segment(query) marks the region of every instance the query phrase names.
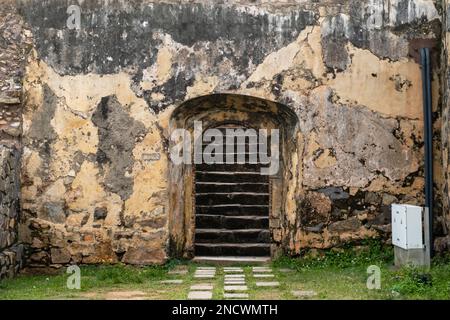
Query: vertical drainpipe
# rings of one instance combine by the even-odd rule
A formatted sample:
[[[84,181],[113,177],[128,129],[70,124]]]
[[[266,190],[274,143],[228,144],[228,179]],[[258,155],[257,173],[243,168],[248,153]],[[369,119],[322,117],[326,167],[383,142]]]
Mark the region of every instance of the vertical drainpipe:
[[[433,122],[432,107],[431,84],[431,73],[430,52],[429,48],[421,48],[420,52],[422,71],[423,97],[424,132],[425,164],[425,214],[428,214],[429,239],[427,245],[429,249],[430,257],[433,256],[433,142],[432,144],[433,136]]]

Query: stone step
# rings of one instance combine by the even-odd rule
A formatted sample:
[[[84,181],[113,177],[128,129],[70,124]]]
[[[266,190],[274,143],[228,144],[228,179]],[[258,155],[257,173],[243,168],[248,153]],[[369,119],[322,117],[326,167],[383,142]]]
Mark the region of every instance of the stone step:
[[[195,254],[202,256],[266,256],[270,255],[270,244],[252,243],[241,244],[229,243],[195,243]]]
[[[263,182],[268,183],[268,175],[261,175],[260,172],[237,172],[215,171],[207,171],[209,172],[196,171],[195,176],[196,182],[221,182],[219,183],[228,182],[234,182],[232,183],[241,182]]]
[[[267,265],[271,260],[270,256],[200,256],[198,255],[192,259],[193,262],[201,264],[213,264],[222,266],[233,265]]]
[[[229,165],[242,165],[257,166],[248,170],[252,171],[256,168],[266,167],[270,165],[269,160],[270,162],[271,151],[259,153],[259,151],[254,152],[254,150],[236,150],[231,152],[218,152],[210,151],[203,153],[202,161],[196,165],[206,165],[201,167],[197,167],[197,170],[202,171],[211,171],[210,168],[211,165],[216,165],[225,164],[226,171],[230,171]],[[209,158],[204,157],[208,155]],[[247,169],[243,170],[247,172]]]
[[[243,182],[239,183],[227,182],[229,183],[203,182],[197,182],[195,189],[196,193],[219,192],[246,192],[265,193],[269,193],[269,183],[255,183],[251,182],[245,183]]]
[[[196,205],[207,205],[230,204],[259,204],[263,205],[269,202],[269,194],[267,193],[238,192],[234,193],[196,193]]]
[[[239,150],[235,148],[234,150],[222,150],[222,152],[221,153],[218,149],[216,153],[214,150],[211,150],[211,153],[208,149],[208,154],[209,154],[216,157],[224,162],[228,162],[228,158],[230,159],[234,159],[235,162],[238,158],[236,157],[239,155],[245,155],[246,162],[251,159],[257,161],[252,161],[260,163],[259,150],[251,150],[246,147],[242,150]],[[271,151],[269,145],[267,152],[262,151],[263,160],[267,161],[266,157],[269,156]],[[252,158],[249,157],[251,154]]]
[[[252,229],[269,229],[269,218],[262,216],[236,216],[214,215],[208,215],[196,214],[196,228],[201,229],[213,229],[217,228],[226,229],[243,229],[247,228]]]
[[[245,141],[243,144],[241,141],[237,141],[235,140],[232,144],[231,142],[227,142],[225,136],[222,143],[214,141],[210,142],[203,141],[202,143],[203,147],[210,145],[218,146],[222,145],[224,149],[228,146],[243,146],[241,145],[249,146],[249,145],[258,147],[259,146],[263,145],[263,142],[253,142],[252,140],[251,144],[248,139],[245,139]]]
[[[270,243],[270,234],[269,230],[265,229],[200,229],[196,229],[195,239],[196,243]]]
[[[260,172],[261,167],[264,167],[268,165],[263,165],[259,163],[255,164],[250,163],[240,164],[236,163],[232,164],[227,164],[225,163],[221,164],[217,163],[211,164],[204,163],[195,165],[195,170],[198,172],[221,172],[225,171],[230,172]],[[226,157],[225,159],[219,158],[226,162]]]
[[[269,205],[251,205],[229,204],[224,205],[196,205],[196,214],[214,215],[235,216],[244,216],[248,215],[253,216],[264,216],[269,217]]]

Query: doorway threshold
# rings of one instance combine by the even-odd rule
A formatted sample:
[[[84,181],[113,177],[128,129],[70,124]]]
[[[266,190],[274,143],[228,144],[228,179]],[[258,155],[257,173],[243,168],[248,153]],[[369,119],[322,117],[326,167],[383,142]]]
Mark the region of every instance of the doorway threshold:
[[[268,264],[272,259],[268,256],[211,256],[197,256],[192,259],[193,262],[199,263],[216,264],[221,265],[240,264],[255,265]]]

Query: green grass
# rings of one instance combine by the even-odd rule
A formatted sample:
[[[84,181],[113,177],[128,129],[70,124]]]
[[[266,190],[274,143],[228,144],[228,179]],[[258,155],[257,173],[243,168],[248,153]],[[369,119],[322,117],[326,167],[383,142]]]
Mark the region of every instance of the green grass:
[[[282,257],[273,263],[277,268],[287,267],[293,269],[297,272],[290,274],[281,274],[280,278],[286,278],[285,283],[289,285],[291,289],[300,287],[306,290],[313,290],[317,292],[320,299],[446,299],[450,299],[450,256],[444,257],[438,257],[433,260],[432,266],[429,270],[411,267],[405,267],[398,269],[393,268],[393,247],[382,246],[378,241],[369,240],[360,247],[356,248],[348,247],[321,252],[314,255],[310,252],[304,252],[299,258],[292,258]],[[381,290],[368,290],[366,284],[368,276],[368,267],[373,265],[378,266],[381,272]]]
[[[316,299],[450,299],[450,257],[436,258],[430,270],[406,267],[396,270],[392,267],[393,250],[381,246],[377,243],[366,243],[365,247],[336,249],[319,253],[305,252],[300,256],[295,258],[284,257],[272,262],[273,273],[281,285],[277,288],[257,288],[249,266],[244,266],[250,299],[297,299],[292,295],[291,290],[314,290],[317,294]],[[14,279],[5,279],[0,282],[0,299],[109,299],[138,296],[145,299],[186,299],[191,284],[205,282],[214,283],[213,299],[223,299],[223,270],[218,268],[216,278],[211,281],[194,279],[193,275],[196,265],[190,262],[173,260],[163,266],[143,267],[136,267],[121,265],[81,266],[81,290],[68,290],[65,284],[69,275],[62,270],[57,275],[30,275],[22,274]],[[381,290],[370,290],[366,288],[367,268],[372,265],[377,265],[381,270]],[[168,275],[167,271],[181,264],[186,265],[189,271],[188,275]],[[183,285],[160,284],[162,279],[184,279]],[[281,272],[288,267],[292,272]]]

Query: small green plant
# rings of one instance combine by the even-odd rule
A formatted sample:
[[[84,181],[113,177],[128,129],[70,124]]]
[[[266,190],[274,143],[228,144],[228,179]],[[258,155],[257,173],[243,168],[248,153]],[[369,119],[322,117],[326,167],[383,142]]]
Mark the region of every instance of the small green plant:
[[[394,284],[391,289],[393,291],[405,296],[406,295],[422,295],[427,291],[433,286],[433,282],[432,275],[425,270],[415,267],[404,267],[393,276]]]
[[[337,249],[324,250],[316,253],[313,255],[310,250],[302,252],[299,257],[295,258],[282,257],[274,262],[274,266],[284,266],[299,270],[334,267],[341,268],[372,265],[383,265],[392,261],[393,259],[393,250],[391,246],[385,246],[379,241],[370,239],[362,242],[360,246],[354,247],[349,244]]]

